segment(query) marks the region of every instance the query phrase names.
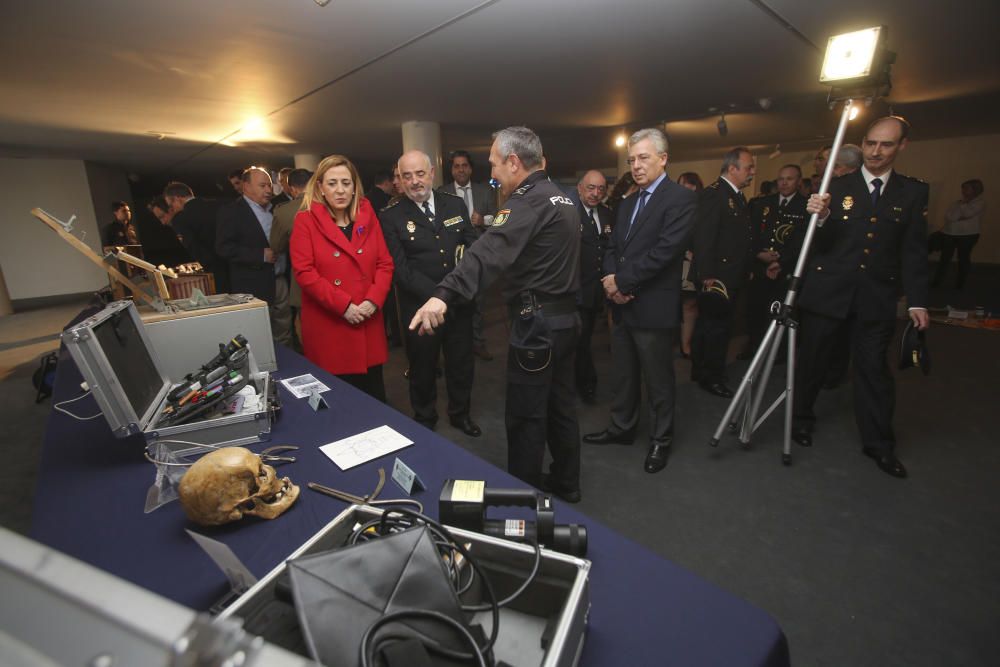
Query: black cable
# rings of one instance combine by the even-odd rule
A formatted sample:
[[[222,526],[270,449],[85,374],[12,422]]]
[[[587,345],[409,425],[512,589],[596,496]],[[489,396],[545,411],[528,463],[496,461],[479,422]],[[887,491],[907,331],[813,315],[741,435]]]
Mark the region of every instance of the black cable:
[[[536,540],[533,544],[535,551],[535,558],[532,570],[527,578],[517,590],[509,596],[501,601],[497,602],[497,607],[504,607],[519,597],[533,582],[540,568],[541,558],[541,553],[540,548]],[[485,604],[477,605],[462,605],[463,611],[485,611],[491,607]],[[469,584],[471,587],[471,579]]]
[[[361,644],[361,667],[370,667],[368,647],[372,640],[374,632],[384,624],[404,618],[423,617],[437,620],[448,625],[458,632],[472,647],[472,656],[481,667],[487,667],[484,653],[477,644],[475,639],[466,627],[454,619],[440,612],[430,610],[413,609],[398,611],[385,615],[371,625],[364,633]],[[429,649],[449,655],[455,653],[435,644],[427,645]],[[397,634],[384,639],[397,639]],[[467,659],[471,656],[464,654],[464,658]]]

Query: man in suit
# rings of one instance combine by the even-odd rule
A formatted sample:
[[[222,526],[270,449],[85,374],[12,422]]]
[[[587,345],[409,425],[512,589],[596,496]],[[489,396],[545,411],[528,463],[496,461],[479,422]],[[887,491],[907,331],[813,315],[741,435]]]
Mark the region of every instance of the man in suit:
[[[644,465],[645,472],[654,473],[665,468],[673,435],[675,387],[673,345],[680,322],[682,265],[696,209],[696,193],[668,179],[665,171],[668,161],[668,140],[662,131],[654,128],[637,131],[628,140],[628,163],[639,190],[623,200],[605,251],[603,263],[605,295],[613,301],[612,355],[615,365],[614,396],[611,411],[611,423],[605,431],[585,435],[584,442],[596,444],[631,444],[639,421],[640,399],[640,379],[644,378],[651,414],[649,429],[650,446]]]
[[[287,269],[287,262],[279,265],[277,256],[268,244],[273,218],[270,208],[270,201],[272,197],[272,183],[269,173],[258,167],[248,167],[241,176],[242,195],[234,201],[221,207],[218,212],[216,250],[219,257],[228,263],[231,291],[235,293],[249,293],[271,305],[275,300],[275,276],[284,274]],[[275,310],[271,309],[272,321]]]
[[[182,244],[193,260],[199,262],[205,271],[213,274],[216,292],[221,294],[230,292],[228,269],[225,261],[220,258],[215,251],[217,214],[218,205],[211,201],[195,197],[190,187],[180,182],[171,182],[165,188],[164,197],[174,216],[171,223]]]
[[[275,319],[281,321],[283,326],[280,332],[272,331],[275,341],[296,348],[295,321],[301,306],[301,290],[294,278],[289,258],[290,239],[293,229],[295,217],[301,206],[304,192],[312,174],[308,169],[293,169],[287,176],[285,190],[291,199],[274,207],[273,212],[273,220],[269,240],[269,245],[277,257],[286,258],[288,269],[283,276],[276,276],[276,304],[283,303],[287,305],[288,311],[276,314]],[[279,293],[287,289],[288,299],[281,299]],[[283,280],[287,280],[287,285],[281,285]]]
[[[810,214],[817,213],[822,226],[817,229],[800,296],[801,331],[795,393],[793,439],[802,446],[811,446],[815,415],[813,409],[829,360],[829,351],[837,332],[845,322],[850,332],[854,372],[854,406],[864,454],[874,459],[879,469],[899,479],[907,475],[905,467],[894,454],[895,438],[891,424],[894,407],[894,381],[888,367],[887,352],[896,327],[896,305],[900,292],[906,295],[910,320],[922,331],[930,324],[927,310],[928,276],[926,215],[929,189],[926,183],[896,173],[892,167],[900,151],[906,148],[910,125],[901,117],[891,116],[876,120],[867,130],[862,145],[864,164],[860,170],[832,181],[827,196],[812,195],[806,207]]]
[[[603,276],[603,256],[613,220],[611,210],[602,203],[607,191],[607,183],[603,173],[590,169],[578,182],[575,201],[580,219],[581,240],[580,259],[580,289],[578,304],[581,320],[581,329],[576,352],[576,381],[577,389],[585,403],[593,404],[595,400],[597,377],[591,350],[591,339],[596,318],[601,313],[605,299],[601,280]]]
[[[470,154],[463,150],[456,150],[451,155],[450,170],[454,181],[440,188],[441,191],[460,197],[466,205],[470,219],[477,234],[481,235],[486,227],[486,216],[493,216],[496,211],[496,198],[493,189],[485,184],[472,182],[473,166]],[[475,308],[473,318],[473,353],[484,361],[491,361],[494,357],[488,350],[485,339],[482,309],[482,296],[478,295],[475,301]]]
[[[420,151],[409,151],[399,158],[398,163],[404,194],[396,203],[382,210],[380,216],[387,245],[393,257],[400,309],[404,322],[410,322],[419,307],[433,295],[436,285],[459,264],[464,250],[477,239],[463,201],[456,196],[433,191],[434,169],[428,156]],[[444,371],[448,397],[448,413],[452,425],[474,438],[481,435],[481,429],[470,418],[470,408],[474,369],[472,350],[472,303],[456,303],[451,310],[449,321],[431,335],[422,336],[408,330],[406,348],[410,364],[409,375],[410,401],[417,421],[433,430],[438,418],[436,406],[437,394],[435,369],[442,350],[444,355]]]
[[[693,259],[697,275],[699,316],[692,339],[692,379],[710,394],[726,398],[732,397],[733,393],[726,384],[726,363],[735,300],[747,277],[751,244],[751,227],[749,207],[741,190],[750,184],[755,172],[754,158],[746,147],[730,149],[724,156],[719,179],[704,189],[700,196],[694,232]]]
[[[292,198],[289,194],[288,177],[293,168],[289,167],[283,167],[278,172],[277,176],[281,192],[273,196],[271,202],[273,211],[280,205],[287,202]]]
[[[132,212],[128,204],[123,201],[114,201],[112,205],[113,220],[102,231],[102,240],[105,246],[139,245],[139,238],[135,226],[132,222]]]
[[[748,351],[751,355],[761,342],[769,322],[770,305],[776,300],[782,301],[786,291],[785,274],[791,274],[798,256],[795,240],[798,236],[797,231],[804,228],[808,221],[805,210],[806,199],[797,191],[802,177],[800,166],[791,163],[780,168],[777,179],[777,192],[751,202],[752,244],[751,250],[755,256],[751,263],[753,270],[747,296]]]
[[[393,178],[390,172],[386,170],[383,170],[375,173],[372,185],[365,195],[369,200],[375,212],[377,213],[387,206],[393,194]]]

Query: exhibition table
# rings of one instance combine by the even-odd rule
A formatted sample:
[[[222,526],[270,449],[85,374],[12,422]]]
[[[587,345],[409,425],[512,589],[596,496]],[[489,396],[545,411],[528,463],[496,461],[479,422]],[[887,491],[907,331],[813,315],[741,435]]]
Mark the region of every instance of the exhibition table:
[[[330,407],[316,412],[280,387],[283,408],[269,442],[249,446],[254,452],[278,443],[298,445],[295,463],[278,464],[278,472],[302,487],[299,501],[283,516],[273,521],[250,519],[216,528],[200,528],[187,521],[177,501],[145,515],[144,500],[154,477],[154,467],[144,459],[142,438],[114,439],[103,417],[82,422],[53,410],[48,419],[37,486],[31,536],[42,543],[194,609],[205,610],[224,595],[228,587],[224,575],[184,530],[190,528],[226,544],[258,578],[264,575],[344,509],[347,504],[305,488],[311,481],[359,495],[372,493],[380,466],[389,474],[396,455],[420,475],[429,490],[416,494],[430,516],[437,516],[437,497],[444,480],[451,478],[483,480],[492,488],[524,487],[523,483],[387,406],[350,387],[288,349],[277,346],[278,379],[311,372],[332,389],[324,395]],[[556,500],[556,522],[585,524],[589,532],[591,614],[581,664],[595,666],[628,665],[789,665],[788,645],[782,631],[766,613],[720,589]],[[321,445],[386,424],[415,442],[408,448],[343,472],[317,448]],[[81,396],[81,375],[63,347],[52,401],[58,402]],[[91,396],[67,406],[77,415],[88,416],[99,411]],[[388,479],[380,498],[395,498],[404,494]]]

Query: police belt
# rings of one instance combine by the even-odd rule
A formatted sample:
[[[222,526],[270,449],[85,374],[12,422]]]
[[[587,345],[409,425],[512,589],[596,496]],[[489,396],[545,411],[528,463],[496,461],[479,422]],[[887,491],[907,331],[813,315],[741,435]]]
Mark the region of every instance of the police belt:
[[[578,311],[575,295],[568,295],[560,297],[536,294],[535,303],[553,330],[569,328],[575,325],[578,320]],[[512,321],[520,317],[521,301],[516,297],[508,303],[508,314]]]

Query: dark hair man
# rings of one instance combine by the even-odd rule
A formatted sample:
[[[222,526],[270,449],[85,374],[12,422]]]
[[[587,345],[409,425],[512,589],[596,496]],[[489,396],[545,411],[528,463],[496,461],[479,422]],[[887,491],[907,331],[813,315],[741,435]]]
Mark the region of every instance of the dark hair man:
[[[579,322],[575,299],[579,284],[579,220],[572,203],[545,174],[541,142],[535,133],[526,127],[510,127],[496,133],[489,157],[492,173],[507,200],[491,226],[473,246],[466,249],[462,262],[438,284],[433,296],[415,313],[409,328],[427,334],[442,326],[449,310],[462,300],[469,301],[504,274],[506,278],[504,293],[512,322],[507,376],[506,415],[509,472],[535,486],[544,485],[568,502],[580,501],[580,438],[575,408],[573,359]],[[546,441],[553,460],[549,475],[543,479],[542,470]]]
[[[812,195],[806,212],[819,214],[822,225],[817,231],[800,298],[801,328],[794,409],[795,428],[792,436],[801,446],[811,445],[815,416],[813,409],[829,360],[828,349],[845,321],[850,333],[854,371],[855,414],[865,455],[873,458],[880,469],[893,477],[906,477],[906,469],[896,456],[892,419],[894,407],[894,381],[887,364],[888,349],[895,330],[896,304],[901,290],[906,295],[910,319],[920,331],[929,327],[927,307],[928,277],[926,211],[929,191],[927,184],[893,171],[894,161],[906,147],[909,124],[901,117],[889,116],[877,120],[867,129],[862,145],[864,163],[861,170],[833,181],[826,196]]]
[[[586,435],[583,441],[594,444],[631,444],[640,419],[641,383],[644,379],[651,416],[648,428],[649,446],[644,465],[646,473],[656,473],[666,466],[674,431],[675,384],[673,347],[680,324],[681,304],[681,279],[684,257],[697,205],[697,194],[670,180],[666,173],[668,161],[668,142],[664,132],[655,128],[646,128],[633,133],[627,143],[629,166],[638,190],[622,200],[604,255],[603,264],[605,295],[613,301],[612,353],[615,369],[610,425],[604,431]]]
[[[228,179],[237,195],[237,199],[242,194],[243,182],[242,177],[245,169],[235,169],[228,174]]]
[[[213,274],[216,293],[229,293],[228,266],[215,252],[217,207],[213,202],[195,197],[190,187],[180,182],[171,182],[166,187],[163,194],[165,201],[174,215],[172,226],[191,258],[201,264],[204,270]]]
[[[105,246],[135,245],[139,244],[138,234],[135,227],[132,223],[132,212],[128,204],[123,201],[114,201],[111,206],[113,219],[103,230],[102,239]]]
[[[372,187],[367,191],[366,196],[377,213],[387,206],[393,194],[393,175],[387,170],[383,170],[375,173],[373,180]]]
[[[742,190],[751,183],[755,173],[754,157],[746,147],[736,147],[725,153],[720,172],[720,178],[701,192],[694,232],[694,261],[700,289],[698,297],[699,314],[692,340],[692,377],[706,392],[729,399],[734,394],[726,384],[726,357],[729,343],[734,305],[739,291],[747,279],[749,263],[751,227],[750,212]]]
[[[282,257],[288,268],[284,274],[276,277],[275,298],[276,310],[274,318],[278,327],[272,330],[275,341],[290,346],[295,346],[296,342],[294,323],[298,312],[301,308],[301,290],[296,282],[289,259],[289,244],[294,225],[294,218],[301,205],[306,187],[312,174],[309,170],[299,168],[290,170],[286,179],[286,191],[291,199],[273,207],[273,220],[269,240],[270,247],[277,257]],[[287,292],[287,298],[284,297],[283,292]]]

